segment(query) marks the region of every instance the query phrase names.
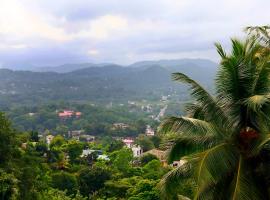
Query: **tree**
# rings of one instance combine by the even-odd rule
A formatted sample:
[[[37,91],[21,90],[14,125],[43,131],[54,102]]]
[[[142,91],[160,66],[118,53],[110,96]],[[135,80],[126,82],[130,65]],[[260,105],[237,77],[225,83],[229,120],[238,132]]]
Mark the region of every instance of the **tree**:
[[[50,144],[50,148],[56,147],[60,147],[62,145],[66,142],[64,138],[60,135],[58,135],[54,137]]]
[[[16,145],[15,132],[16,131],[12,130],[10,122],[5,118],[4,113],[3,115],[0,111],[0,166],[5,166],[6,163],[11,160],[16,150]]]
[[[118,151],[113,152],[111,156],[112,157],[112,161],[113,167],[114,167],[118,170],[123,173],[127,173],[131,166],[131,162],[133,157],[132,152],[130,149],[124,148]]]
[[[78,185],[77,180],[75,176],[69,173],[65,172],[57,172],[59,173],[52,174],[52,185],[53,187],[64,191],[65,190],[67,190],[67,193],[68,195],[72,194],[76,194],[78,187]]]
[[[147,153],[147,154],[142,156],[141,158],[140,156],[140,161],[143,166],[153,160],[158,160],[158,159],[155,155]]]
[[[31,131],[30,134],[30,140],[33,142],[39,142],[38,132],[36,131]]]
[[[104,187],[104,182],[110,178],[110,172],[104,168],[93,166],[92,168],[88,168],[82,169],[79,173],[78,179],[80,191],[82,195],[87,196],[91,195],[95,192],[99,190]]]
[[[70,161],[73,163],[77,160],[75,159],[79,159],[81,154],[82,154],[83,146],[81,142],[78,142],[74,140],[70,140],[72,141],[69,141],[66,147],[66,149],[68,153]]]
[[[187,105],[187,117],[170,117],[163,121],[160,127],[161,132],[168,133],[175,133],[176,135],[171,151],[170,161],[182,159],[186,163],[169,172],[163,179],[160,184],[162,193],[167,195],[166,198],[173,199],[176,195],[175,190],[183,178],[194,177],[197,187],[196,191],[194,195],[194,199],[218,199],[249,200],[270,199],[269,189],[270,183],[269,169],[270,153],[269,149],[270,131],[270,120],[269,116],[270,108],[269,100],[270,88],[270,61],[269,51],[265,51],[260,42],[256,37],[249,37],[243,42],[236,39],[232,39],[232,50],[230,54],[226,53],[220,44],[216,44],[217,50],[221,57],[220,65],[216,79],[216,97],[211,95],[201,86],[196,82],[187,76],[181,73],[173,73],[173,80],[189,84],[191,91],[191,95],[196,99],[194,103]]]
[[[17,199],[18,197],[18,181],[14,175],[13,174],[9,174],[4,171],[1,168],[0,170],[0,199]]]
[[[49,188],[46,190],[41,192],[40,195],[39,199],[42,200],[85,200],[87,199],[83,197],[79,194],[78,193],[73,197],[68,196],[65,191],[63,191],[51,188]]]
[[[154,144],[150,138],[151,137],[146,136],[141,134],[141,136],[140,134],[136,140],[136,143],[140,145],[142,148],[144,152],[148,151],[155,148]]]

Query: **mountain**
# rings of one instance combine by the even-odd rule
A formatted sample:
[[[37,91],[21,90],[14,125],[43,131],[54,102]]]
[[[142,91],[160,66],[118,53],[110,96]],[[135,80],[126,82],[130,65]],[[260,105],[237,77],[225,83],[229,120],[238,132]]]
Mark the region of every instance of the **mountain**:
[[[112,64],[106,63],[97,64],[89,63],[82,63],[80,64],[66,64],[58,66],[40,67],[32,68],[31,72],[32,71],[39,72],[52,72],[65,73],[75,71],[81,69],[93,67],[100,67],[110,65]]]
[[[187,59],[179,59],[167,60],[149,61],[143,61],[137,62],[128,66],[133,67],[146,67],[150,65],[158,65],[167,68],[182,66],[187,66],[190,64],[194,64],[199,66],[202,67],[210,68],[215,67],[218,65],[212,61],[205,59],[191,59],[185,58]]]
[[[217,69],[217,65],[211,64],[206,65],[208,61],[200,61],[186,60],[185,62],[181,61],[153,61],[136,63],[131,66],[127,67],[111,64],[107,64],[104,66],[92,66],[65,73],[51,72],[16,71],[5,69],[0,69],[0,106],[7,106],[11,104],[35,104],[61,100],[68,101],[84,102],[89,101],[97,103],[120,102],[126,102],[130,100],[146,99],[153,100],[159,100],[162,95],[177,94],[180,99],[187,98],[186,88],[181,84],[177,84],[171,81],[171,72],[182,72],[189,75],[203,84],[206,88],[211,88],[213,84],[213,80]],[[82,64],[81,67],[86,65]]]

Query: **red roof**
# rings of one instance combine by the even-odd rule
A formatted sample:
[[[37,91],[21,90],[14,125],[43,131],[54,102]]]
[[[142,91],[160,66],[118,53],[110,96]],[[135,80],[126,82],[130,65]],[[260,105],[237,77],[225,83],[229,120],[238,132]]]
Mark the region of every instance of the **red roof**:
[[[83,114],[80,112],[75,112],[71,110],[65,110],[62,112],[58,113],[58,116],[61,117],[72,117],[73,115],[80,116]]]

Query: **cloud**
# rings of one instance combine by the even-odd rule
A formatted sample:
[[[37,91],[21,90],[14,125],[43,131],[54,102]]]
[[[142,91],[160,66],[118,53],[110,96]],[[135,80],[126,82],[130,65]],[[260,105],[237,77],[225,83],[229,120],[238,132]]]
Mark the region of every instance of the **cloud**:
[[[0,63],[5,66],[18,65],[22,63],[33,65],[47,65],[62,64],[72,62],[116,62],[120,64],[128,64],[135,61],[147,59],[179,58],[188,57],[202,57],[217,60],[218,56],[215,52],[213,44],[216,40],[229,47],[230,37],[243,37],[242,29],[248,25],[254,25],[267,24],[270,17],[268,10],[270,2],[263,0],[248,0],[244,1],[226,0],[215,1],[211,0],[200,1],[192,0],[138,0],[134,1],[118,0],[108,0],[104,1],[92,0],[15,0],[1,0],[0,15]]]

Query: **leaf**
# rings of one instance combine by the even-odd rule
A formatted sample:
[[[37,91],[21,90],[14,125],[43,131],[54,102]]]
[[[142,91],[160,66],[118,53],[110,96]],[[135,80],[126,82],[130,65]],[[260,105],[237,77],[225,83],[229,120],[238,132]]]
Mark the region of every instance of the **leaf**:
[[[181,73],[173,73],[172,76],[173,80],[189,84],[191,86],[191,90],[192,90],[191,94],[196,100],[200,105],[204,113],[205,117],[206,120],[215,124],[220,127],[222,127],[228,124],[229,120],[225,114],[223,110],[218,104],[214,98],[201,86],[195,81],[187,76]]]

